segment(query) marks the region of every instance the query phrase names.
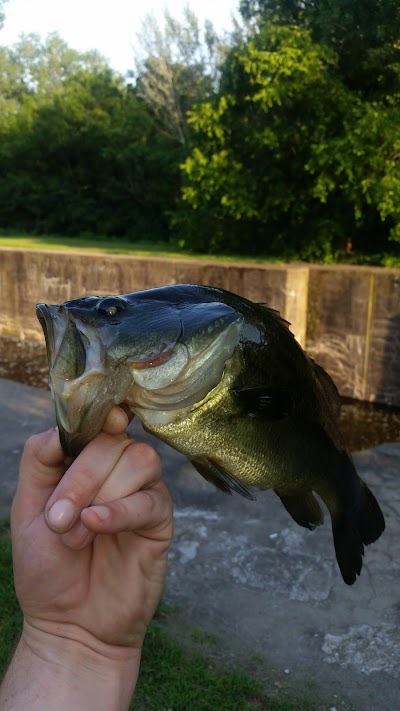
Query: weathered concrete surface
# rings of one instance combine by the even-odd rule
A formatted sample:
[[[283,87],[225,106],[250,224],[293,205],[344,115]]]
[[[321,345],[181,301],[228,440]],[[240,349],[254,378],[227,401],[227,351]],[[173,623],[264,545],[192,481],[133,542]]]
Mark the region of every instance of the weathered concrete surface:
[[[137,257],[81,252],[66,252],[50,250],[33,250],[0,248],[0,296],[4,305],[0,312],[0,336],[15,336],[21,339],[42,339],[42,333],[35,314],[35,306],[38,302],[59,303],[88,294],[102,295],[126,293],[174,283],[192,283],[212,285],[232,291],[255,301],[268,303],[280,311],[284,318],[291,322],[298,340],[304,339],[306,330],[306,306],[308,275],[308,268],[303,266],[254,265],[216,261]]]
[[[355,455],[357,468],[374,491],[385,513],[388,528],[379,541],[368,548],[361,577],[351,588],[344,585],[335,563],[331,531],[328,523],[313,534],[295,525],[272,492],[259,493],[258,502],[249,502],[238,496],[227,497],[204,482],[183,457],[161,443],[154,442],[163,460],[165,477],[174,498],[176,530],[170,560],[167,594],[170,601],[178,606],[178,622],[191,630],[195,626],[220,635],[227,661],[232,661],[232,650],[240,650],[245,658],[260,653],[266,661],[258,671],[268,679],[273,668],[275,677],[284,681],[315,680],[324,700],[324,709],[367,711],[393,711],[399,707],[400,678],[400,557],[397,552],[400,530],[400,444],[386,445]],[[0,379],[0,497],[3,513],[8,509],[15,485],[20,451],[27,436],[53,424],[53,408],[47,392]],[[135,432],[149,441],[155,442],[136,425]]]
[[[373,401],[400,406],[400,362],[398,357],[400,346],[400,270],[356,267],[311,267],[309,277],[306,349],[319,364],[326,368],[334,380],[342,395],[366,401]]]

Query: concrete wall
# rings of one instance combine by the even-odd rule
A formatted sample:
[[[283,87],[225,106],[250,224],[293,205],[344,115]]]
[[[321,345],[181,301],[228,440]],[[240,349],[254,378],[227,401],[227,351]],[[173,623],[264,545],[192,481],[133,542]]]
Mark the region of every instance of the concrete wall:
[[[301,344],[333,377],[343,395],[400,406],[400,270],[354,267],[325,267],[297,265],[282,266],[163,258],[151,258],[40,250],[26,250],[0,248],[0,335],[32,340],[43,339],[35,314],[36,302],[58,303],[87,294],[99,295],[124,293],[172,283],[198,283],[222,287],[259,302],[264,302],[276,309],[292,324],[292,330]]]

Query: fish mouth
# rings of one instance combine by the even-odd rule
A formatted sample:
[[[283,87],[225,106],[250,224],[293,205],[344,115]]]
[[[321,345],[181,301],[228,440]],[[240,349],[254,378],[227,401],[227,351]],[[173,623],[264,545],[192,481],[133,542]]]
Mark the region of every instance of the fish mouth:
[[[121,403],[132,383],[131,372],[121,364],[117,367],[111,368],[106,364],[106,349],[95,328],[79,322],[64,306],[38,304],[36,312],[44,332],[49,366],[49,384],[55,406],[56,418],[62,447],[67,455],[76,456],[101,429],[107,416],[113,405]]]

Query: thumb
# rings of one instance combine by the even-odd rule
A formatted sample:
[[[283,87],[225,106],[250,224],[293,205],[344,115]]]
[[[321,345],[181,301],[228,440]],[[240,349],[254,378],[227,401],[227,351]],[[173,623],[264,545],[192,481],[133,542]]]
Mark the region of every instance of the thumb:
[[[42,513],[47,500],[65,472],[66,468],[65,459],[59,440],[58,430],[53,428],[45,432],[30,437],[25,444],[21,459],[17,489],[13,503],[12,510],[13,524],[24,523],[28,524],[35,518]]]

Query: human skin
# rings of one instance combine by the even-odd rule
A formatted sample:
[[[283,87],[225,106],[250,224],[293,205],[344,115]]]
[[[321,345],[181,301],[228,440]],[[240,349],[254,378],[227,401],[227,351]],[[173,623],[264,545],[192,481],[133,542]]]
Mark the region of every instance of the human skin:
[[[24,616],[22,635],[0,691],[0,708],[4,711],[17,711],[28,708],[32,711],[61,711],[72,708],[77,711],[122,710],[128,708],[138,675],[142,645],[146,630],[160,599],[166,572],[167,553],[172,537],[172,503],[161,477],[160,461],[154,450],[146,444],[134,442],[125,432],[128,421],[122,409],[114,408],[101,432],[74,461],[66,460],[59,443],[58,432],[53,429],[28,439],[22,455],[18,485],[12,508],[11,519],[15,588]]]

